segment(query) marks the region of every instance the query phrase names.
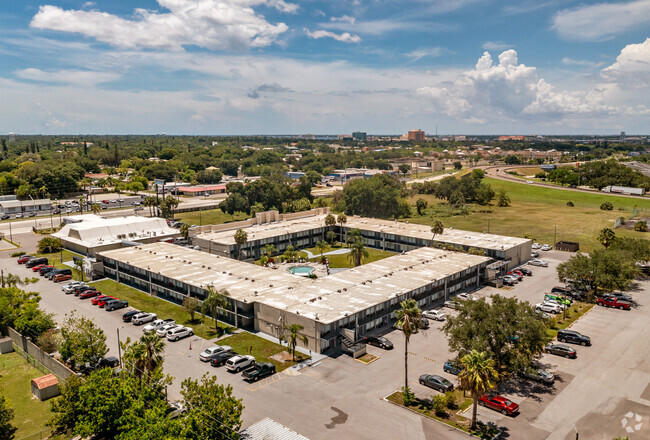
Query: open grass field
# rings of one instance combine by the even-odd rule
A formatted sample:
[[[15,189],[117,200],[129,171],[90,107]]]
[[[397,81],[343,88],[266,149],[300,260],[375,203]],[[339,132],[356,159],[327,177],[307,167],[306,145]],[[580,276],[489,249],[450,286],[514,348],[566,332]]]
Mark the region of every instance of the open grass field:
[[[140,310],[156,313],[159,318],[164,319],[172,318],[178,323],[192,327],[196,335],[206,339],[210,339],[216,337],[214,322],[213,318],[205,317],[198,313],[194,316],[197,322],[190,321],[190,315],[183,307],[162,299],[147,294],[141,291],[112,280],[103,280],[90,283],[103,293],[128,301],[130,306]],[[233,328],[223,323],[219,322],[219,327],[226,330]],[[113,313],[120,313],[119,310]]]
[[[31,379],[43,376],[43,373],[31,365],[17,353],[13,352],[0,355],[0,389],[3,395],[8,398],[10,407],[14,410],[15,417],[11,423],[18,428],[14,438],[19,439],[46,429],[45,425],[50,418],[50,406],[51,400],[42,402],[35,398],[31,392]],[[48,432],[43,432],[43,438],[47,437]]]
[[[310,357],[296,351],[296,362],[292,361],[290,358],[284,363],[270,357],[287,350],[286,347],[255,335],[247,332],[240,332],[240,333],[219,340],[217,344],[231,346],[236,353],[247,355],[252,346],[251,353],[258,362],[269,362],[275,365],[278,372],[283,370],[301,361]]]
[[[496,192],[505,190],[511,200],[511,206],[503,208],[497,207],[495,202],[488,206],[472,206],[472,213],[465,216],[439,216],[442,201],[430,195],[417,195],[408,200],[414,205],[416,200],[422,196],[430,205],[423,216],[418,216],[413,208],[414,216],[405,220],[422,224],[431,224],[433,215],[447,227],[481,232],[483,231],[503,235],[526,236],[540,243],[552,243],[554,239],[579,242],[583,251],[589,251],[601,245],[596,240],[597,233],[604,227],[612,227],[616,218],[621,216],[627,219],[631,217],[636,207],[640,216],[650,215],[650,200],[613,196],[604,194],[579,192],[540,187],[486,178],[485,182],[490,184]],[[616,229],[617,235],[631,237],[650,237],[644,233],[627,230]],[[609,201],[615,206],[613,211],[600,211],[600,206],[604,201]],[[566,206],[569,201],[573,203],[573,207]]]
[[[234,216],[224,213],[219,209],[210,209],[212,210],[196,211],[175,214],[175,218],[178,220],[192,225],[197,225],[220,224],[247,219],[249,217],[246,213],[238,212],[234,214]]]

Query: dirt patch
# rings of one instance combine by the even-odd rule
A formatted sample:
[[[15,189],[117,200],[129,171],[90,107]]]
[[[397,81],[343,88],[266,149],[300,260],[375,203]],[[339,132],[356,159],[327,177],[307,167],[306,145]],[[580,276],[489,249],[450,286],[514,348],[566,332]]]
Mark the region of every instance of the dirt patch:
[[[278,353],[271,356],[270,357],[270,358],[279,362],[287,362],[292,361],[292,354],[285,351],[283,351]]]

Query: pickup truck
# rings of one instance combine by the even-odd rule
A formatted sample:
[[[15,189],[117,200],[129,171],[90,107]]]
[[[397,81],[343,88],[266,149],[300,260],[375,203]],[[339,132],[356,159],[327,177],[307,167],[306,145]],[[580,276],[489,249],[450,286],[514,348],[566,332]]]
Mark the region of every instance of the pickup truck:
[[[148,313],[144,312],[134,316],[131,320],[131,322],[135,325],[139,325],[155,320],[158,316],[154,313]]]
[[[175,321],[172,319],[168,319],[164,320],[160,319],[157,319],[151,322],[143,328],[143,332],[146,333],[153,332],[157,330],[167,324],[175,324]]]
[[[246,380],[252,381],[256,381],[266,376],[274,374],[276,371],[276,366],[270,363],[264,363],[256,362],[253,368],[245,371],[242,373],[242,377]]]
[[[607,296],[609,297],[604,297],[596,299],[596,304],[600,306],[613,307],[618,308],[622,310],[630,310],[630,303],[626,301],[621,300],[615,297]]]

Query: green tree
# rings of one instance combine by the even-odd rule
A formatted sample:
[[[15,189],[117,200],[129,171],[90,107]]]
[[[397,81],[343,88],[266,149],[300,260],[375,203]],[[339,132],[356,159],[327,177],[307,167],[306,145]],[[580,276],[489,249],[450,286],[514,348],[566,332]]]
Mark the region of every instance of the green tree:
[[[95,324],[93,320],[81,315],[77,315],[74,310],[71,314],[66,316],[61,326],[61,333],[63,341],[59,351],[63,360],[73,365],[76,370],[87,363],[93,366],[97,365],[98,361],[107,353],[108,349],[106,345],[106,337],[102,329]]]
[[[151,378],[158,369],[162,368],[164,358],[163,354],[165,345],[163,339],[154,332],[142,334],[139,340],[131,343],[129,339],[121,346],[124,352],[123,359],[125,369],[133,376],[139,380],[143,380],[147,385],[151,382]]]
[[[493,387],[499,376],[497,371],[494,367],[494,361],[487,356],[486,352],[480,352],[473,350],[461,358],[461,366],[463,368],[459,374],[459,380],[461,388],[471,393],[473,400],[473,411],[472,416],[471,429],[475,430],[477,426],[477,405],[480,397]]]
[[[100,205],[97,203],[93,203],[92,208],[91,206],[92,212],[93,214],[97,215],[100,213],[101,209]]]
[[[241,194],[237,193],[232,193],[228,197],[219,204],[219,208],[225,213],[230,214],[233,219],[234,217],[234,213],[239,212],[248,212],[248,205],[245,197]]]
[[[645,266],[650,259],[650,240],[642,238],[637,238],[617,237],[610,249],[622,252],[628,254],[632,260],[640,263]]]
[[[300,333],[304,328],[304,326],[298,324],[294,324],[288,325],[285,324],[283,334],[279,337],[280,342],[286,342],[290,352],[292,353],[292,360],[295,361],[295,353],[298,340],[304,344],[308,344],[308,338]]]
[[[270,258],[276,253],[276,249],[274,245],[269,243],[270,244],[266,244],[262,249],[262,253],[265,255],[269,258]]]
[[[456,161],[453,163],[454,169],[458,170],[462,169],[462,163],[460,161]]]
[[[378,218],[393,218],[402,213],[403,207],[399,204],[407,192],[405,185],[394,177],[383,174],[379,174],[367,179],[355,179],[345,184],[343,193],[343,197],[346,214],[359,215]]]
[[[325,234],[326,238],[330,244],[334,244],[335,239],[336,241],[337,236],[335,232],[330,230]]]
[[[422,216],[423,215],[423,211],[427,208],[428,204],[427,201],[421,198],[419,198],[416,202],[416,207],[418,215]]]
[[[515,372],[529,365],[534,355],[542,350],[547,341],[546,327],[543,321],[539,319],[534,310],[528,302],[521,302],[514,298],[508,298],[498,295],[492,295],[490,304],[483,299],[475,301],[461,301],[457,316],[448,317],[443,329],[448,338],[450,349],[459,352],[461,357],[473,350],[491,353],[498,369]]]
[[[153,216],[152,208],[156,206],[158,206],[158,200],[153,196],[146,196],[143,200],[143,206],[149,208],[150,216]]]
[[[435,220],[432,224],[431,233],[433,234],[432,239],[433,240],[434,240],[436,235],[443,234],[444,232],[444,228],[443,223],[439,220]]]
[[[180,227],[179,231],[182,237],[186,240],[190,239],[189,238],[189,233],[190,225],[187,223],[182,223]]]
[[[250,209],[250,213],[251,217],[255,217],[257,213],[264,212],[265,210],[263,203],[257,202],[251,206]]]
[[[396,314],[397,324],[402,330],[404,334],[405,340],[404,364],[405,370],[404,381],[404,390],[409,391],[408,380],[408,348],[410,337],[421,327],[421,311],[414,299],[408,299],[400,302],[400,309],[397,310]]]
[[[298,253],[292,245],[289,245],[286,249],[283,255],[285,259],[285,260],[294,262],[298,255]]]
[[[190,322],[193,323],[195,322],[195,314],[200,308],[199,300],[195,297],[186,296],[183,301],[183,306],[190,315]]]
[[[315,245],[315,248],[319,251],[321,259],[322,261],[324,251],[328,249],[329,248],[329,244],[325,241],[321,240],[322,241],[318,241]]]
[[[599,291],[628,290],[631,286],[639,270],[635,259],[631,253],[619,250],[597,249],[586,255],[579,253],[558,266],[557,270],[559,279],[564,282],[568,280],[574,280],[593,289],[595,296]]]
[[[38,252],[43,254],[48,253],[54,253],[62,251],[62,246],[61,241],[57,238],[48,236],[41,239],[38,243]]]
[[[243,407],[241,400],[236,398],[230,385],[225,386],[218,383],[215,375],[207,373],[202,377],[200,382],[189,378],[182,381],[181,392],[185,402],[190,409],[183,422],[181,434],[179,438],[191,440],[240,440],[239,431],[241,427],[241,418]]]
[[[610,228],[603,228],[599,233],[597,238],[598,240],[605,248],[606,249],[613,243],[616,238],[615,232]]]
[[[9,403],[4,395],[0,395],[0,440],[13,440],[15,437],[15,433],[18,429],[11,424],[14,417],[14,411],[10,408]]]
[[[240,228],[235,232],[234,237],[235,243],[237,244],[238,252],[238,259],[241,260],[241,256],[242,252],[241,248],[248,240],[248,234],[244,230]]]
[[[398,171],[405,177],[411,169],[411,165],[403,163],[398,166]]]
[[[515,155],[508,155],[504,160],[504,162],[508,165],[516,165],[521,164],[521,158]]]
[[[604,202],[600,205],[600,209],[603,210],[609,211],[613,210],[613,205],[611,202],[607,201],[605,202]]]
[[[172,196],[167,196],[160,204],[161,214],[162,212],[163,217],[167,218],[172,217],[173,219],[175,209],[180,203],[179,199]]]
[[[84,260],[81,258],[75,258],[74,261],[74,266],[75,268],[78,272],[82,282],[83,280],[84,282],[84,275],[85,271],[84,264]]]
[[[498,194],[498,200],[497,205],[500,207],[506,207],[510,206],[511,202],[511,201],[505,190],[501,190]]]
[[[213,317],[215,325],[215,330],[218,336],[221,334],[217,318],[223,314],[225,314],[225,311],[230,309],[230,303],[227,298],[230,296],[229,292],[225,289],[218,290],[213,288],[211,285],[207,287],[208,295],[203,301],[201,307],[202,314],[208,314]]]
[[[647,223],[645,220],[639,220],[635,223],[634,228],[634,230],[640,232],[647,232],[648,228]]]
[[[340,232],[341,234],[340,241],[343,242],[343,228],[344,226],[347,222],[347,216],[344,214],[346,213],[341,213],[337,215],[337,221],[340,225]]]
[[[53,314],[45,313],[37,304],[29,302],[31,303],[24,304],[15,320],[13,324],[14,329],[23,335],[31,337],[34,340],[48,330],[53,329],[56,325]]]
[[[353,241],[350,246],[349,259],[353,263],[355,267],[359,266],[369,257],[369,253],[365,246],[365,241],[361,238]]]

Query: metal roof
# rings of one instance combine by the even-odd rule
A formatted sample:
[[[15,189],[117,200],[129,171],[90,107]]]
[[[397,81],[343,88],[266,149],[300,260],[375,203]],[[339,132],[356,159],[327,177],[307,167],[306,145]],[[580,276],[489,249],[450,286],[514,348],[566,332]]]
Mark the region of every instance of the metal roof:
[[[263,419],[246,429],[240,432],[240,438],[243,440],[309,440],[306,436],[301,435],[279,423],[267,417]]]

